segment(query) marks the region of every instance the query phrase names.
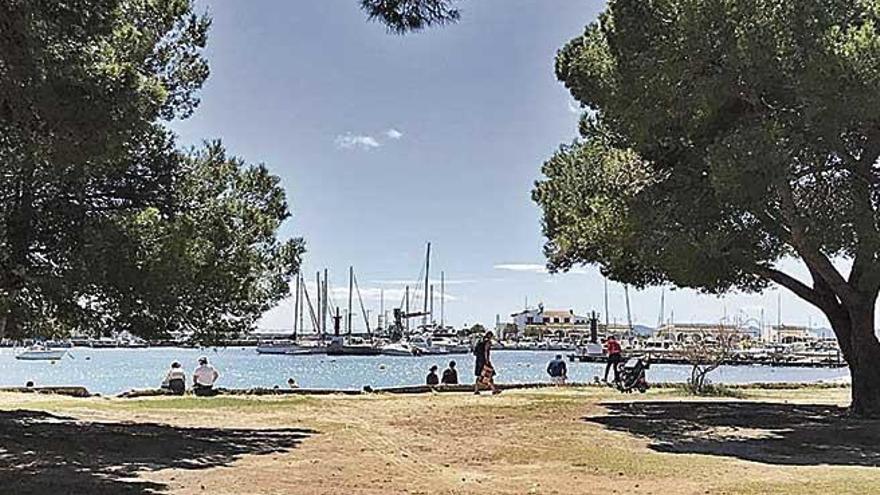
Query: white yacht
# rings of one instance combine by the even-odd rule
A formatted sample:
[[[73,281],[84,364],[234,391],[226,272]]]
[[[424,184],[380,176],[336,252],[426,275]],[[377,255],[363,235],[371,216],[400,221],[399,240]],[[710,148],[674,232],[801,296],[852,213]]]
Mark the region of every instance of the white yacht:
[[[449,350],[444,346],[435,344],[435,343],[432,337],[423,336],[419,335],[420,336],[414,336],[410,338],[410,344],[419,350],[422,355],[440,355],[449,354]]]
[[[298,355],[307,354],[315,354],[324,352],[325,348],[317,343],[304,344],[289,340],[274,340],[272,341],[263,341],[259,342],[256,351],[260,354]]]
[[[382,355],[393,356],[413,356],[420,355],[422,351],[405,341],[399,341],[401,342],[390,343],[383,345],[380,347]]]
[[[51,349],[41,345],[35,345],[28,348],[24,351],[16,355],[15,358],[21,360],[43,360],[56,361],[62,359],[67,353],[67,349]]]
[[[445,349],[448,354],[468,354],[471,350],[470,346],[461,342],[457,339],[450,337],[444,337],[434,336],[430,338],[431,345]]]

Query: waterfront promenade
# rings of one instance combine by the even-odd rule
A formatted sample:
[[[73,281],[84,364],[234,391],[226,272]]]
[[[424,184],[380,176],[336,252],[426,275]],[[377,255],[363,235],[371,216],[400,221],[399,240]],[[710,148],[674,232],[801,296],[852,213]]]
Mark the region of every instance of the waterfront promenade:
[[[841,420],[849,389],[744,390],[738,399],[692,399],[671,390],[653,390],[638,400],[601,388],[547,388],[535,390],[508,391],[497,397],[456,394],[333,396],[113,399],[101,398],[79,399],[28,394],[2,394],[0,420],[5,455],[0,460],[0,482],[12,493],[171,494],[398,494],[665,494],[859,494],[880,492],[880,421]]]

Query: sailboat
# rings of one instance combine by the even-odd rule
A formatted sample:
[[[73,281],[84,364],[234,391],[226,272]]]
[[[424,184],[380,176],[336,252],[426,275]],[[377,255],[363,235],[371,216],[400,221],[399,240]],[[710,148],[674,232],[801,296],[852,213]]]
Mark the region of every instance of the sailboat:
[[[347,335],[341,335],[340,330],[342,317],[339,313],[339,306],[336,307],[336,314],[333,318],[334,322],[334,333],[326,347],[326,355],[341,356],[372,356],[382,354],[381,349],[373,340],[368,318],[354,273],[353,267],[349,268],[348,308],[346,325]],[[357,293],[367,332],[367,338],[353,335],[353,314],[352,301],[354,292]]]
[[[293,333],[290,339],[267,341],[260,342],[256,349],[259,354],[292,355],[315,354],[324,352],[324,347],[315,342],[307,344],[300,341],[298,331],[302,332],[304,328],[304,303],[307,303],[314,329],[318,330],[318,322],[302,276],[300,273],[296,279],[296,287],[294,303]]]
[[[427,242],[425,260],[423,271],[418,278],[425,277],[417,283],[415,294],[419,294],[419,289],[423,289],[422,311],[411,311],[410,304],[410,286],[405,287],[404,296],[400,306],[394,310],[394,322],[393,327],[396,341],[383,346],[383,354],[390,355],[404,355],[408,352],[413,355],[445,354],[449,351],[445,348],[433,345],[431,338],[431,330],[434,326],[433,317],[433,287],[430,283],[431,242]],[[426,333],[413,335],[410,331],[410,321],[414,318],[421,318],[421,325],[416,326]],[[440,291],[444,289],[443,283]]]

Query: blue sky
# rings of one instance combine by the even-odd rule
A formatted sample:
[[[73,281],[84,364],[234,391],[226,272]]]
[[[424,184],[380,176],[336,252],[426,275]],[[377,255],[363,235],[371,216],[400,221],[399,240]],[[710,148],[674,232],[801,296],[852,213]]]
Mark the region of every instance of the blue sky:
[[[547,308],[603,311],[603,280],[594,267],[556,276],[543,273],[539,210],[529,197],[543,161],[576,135],[577,108],[553,73],[554,52],[597,16],[604,2],[577,0],[473,0],[461,2],[462,20],[459,24],[402,37],[387,34],[381,25],[366,22],[356,0],[257,1],[201,1],[214,18],[207,54],[213,73],[203,89],[201,106],[192,118],[172,125],[185,145],[220,137],[230,152],[255,163],[262,162],[283,179],[293,214],[281,235],[305,237],[308,248],[303,270],[313,280],[316,269],[330,268],[335,301],[344,302],[349,264],[355,267],[365,303],[377,315],[379,293],[384,290],[387,310],[399,302],[404,282],[418,278],[426,241],[433,241],[433,279],[444,269],[447,280],[446,316],[449,324],[493,323],[496,318],[542,301]],[[763,307],[765,321],[776,323],[777,292],[758,296],[733,295],[720,299],[687,291],[666,291],[666,309],[680,321],[718,321],[725,313],[759,318]],[[654,326],[659,318],[661,289],[630,292],[634,321]],[[826,325],[820,313],[784,290],[781,294],[782,318],[786,323]],[[288,300],[264,317],[261,328],[289,328],[292,305]],[[610,319],[625,322],[626,312],[622,286],[609,285]]]

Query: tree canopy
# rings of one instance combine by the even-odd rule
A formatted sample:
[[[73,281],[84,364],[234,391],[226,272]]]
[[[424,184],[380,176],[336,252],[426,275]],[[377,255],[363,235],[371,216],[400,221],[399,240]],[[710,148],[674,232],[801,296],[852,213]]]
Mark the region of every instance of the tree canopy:
[[[403,34],[421,30],[431,26],[447,24],[457,22],[460,17],[460,11],[453,6],[456,0],[361,0],[361,7],[366,13],[369,19],[384,24],[392,33]]]
[[[854,375],[854,407],[861,412],[880,413],[880,373],[875,369],[880,350],[873,328],[873,310],[880,284],[880,232],[877,221],[880,192],[880,9],[874,1],[698,0],[612,0],[600,18],[558,52],[555,73],[586,110],[580,124],[580,139],[561,147],[542,169],[546,178],[537,183],[532,196],[544,211],[545,250],[551,269],[564,271],[579,263],[598,264],[611,278],[638,286],[669,284],[715,293],[732,290],[759,291],[773,280],[820,308],[829,318]],[[790,256],[802,260],[812,277],[803,282],[780,270],[777,262]],[[833,261],[850,260],[853,269],[844,275]]]
[[[16,337],[82,331],[94,333],[126,329],[143,336],[158,336],[182,329],[198,338],[249,328],[266,307],[287,293],[286,280],[297,267],[302,246],[299,240],[280,242],[274,237],[279,224],[289,216],[282,188],[264,167],[246,167],[240,160],[227,158],[217,143],[199,151],[181,151],[164,122],[190,116],[199,103],[198,91],[210,72],[202,55],[211,19],[194,11],[192,0],[76,0],[64,3],[47,0],[5,0],[0,3],[0,316],[0,335]]]

